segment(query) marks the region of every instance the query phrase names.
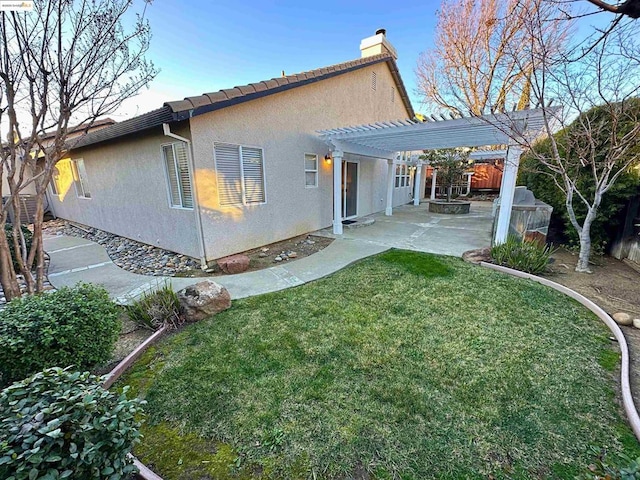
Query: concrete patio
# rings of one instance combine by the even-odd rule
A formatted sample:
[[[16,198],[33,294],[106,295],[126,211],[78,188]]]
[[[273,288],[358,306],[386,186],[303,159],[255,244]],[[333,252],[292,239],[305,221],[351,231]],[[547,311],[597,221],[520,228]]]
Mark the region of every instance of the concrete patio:
[[[330,227],[315,233],[345,241],[356,241],[391,248],[398,248],[445,255],[460,256],[466,251],[491,246],[492,214],[492,202],[483,202],[473,202],[469,215],[448,215],[428,213],[428,203],[423,203],[417,206],[405,205],[394,208],[392,216],[385,216],[383,211],[365,218],[373,218],[376,223],[360,228],[344,228],[343,235],[334,235]]]

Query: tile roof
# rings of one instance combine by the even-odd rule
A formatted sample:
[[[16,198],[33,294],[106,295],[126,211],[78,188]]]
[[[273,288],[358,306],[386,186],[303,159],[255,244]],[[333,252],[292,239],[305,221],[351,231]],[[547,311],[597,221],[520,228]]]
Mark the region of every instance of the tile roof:
[[[141,131],[174,121],[174,116],[169,107],[163,107],[162,108],[143,114],[95,131],[89,132],[74,143],[72,138],[68,142],[70,149],[78,148],[110,140],[133,133]]]
[[[379,63],[387,62],[397,86],[400,96],[411,118],[415,115],[404,85],[400,76],[395,60],[388,54],[379,54],[309,71],[249,84],[191,97],[187,97],[181,100],[166,102],[164,105],[170,108],[175,113],[191,111],[191,116],[197,115],[283,91],[326,79],[338,75]]]
[[[70,141],[69,148],[78,148],[110,140],[141,131],[160,126],[164,123],[186,120],[191,117],[298,87],[346,73],[386,61],[396,84],[398,92],[411,118],[414,116],[414,111],[394,58],[388,54],[379,54],[309,71],[240,86],[186,98],[182,100],[166,102],[161,108],[89,133],[75,143]]]

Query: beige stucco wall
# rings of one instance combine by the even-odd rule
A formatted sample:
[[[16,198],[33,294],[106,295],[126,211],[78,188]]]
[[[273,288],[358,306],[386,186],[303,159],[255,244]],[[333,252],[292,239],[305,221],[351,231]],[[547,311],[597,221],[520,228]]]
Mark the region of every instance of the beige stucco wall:
[[[332,221],[332,166],[322,160],[329,149],[316,135],[318,130],[336,127],[407,118],[408,114],[397,92],[393,101],[392,88],[397,89],[386,64],[382,63],[322,81],[191,118],[191,130],[207,258],[212,259],[249,249],[329,226]],[[215,141],[251,146],[262,147],[264,155],[267,200],[265,204],[222,208],[219,204],[213,151]],[[360,216],[383,210],[386,197],[387,161],[362,157],[350,157],[360,159],[359,203],[358,212]],[[305,188],[304,153],[318,154],[320,169],[318,188]],[[375,91],[371,88],[371,74],[374,70],[377,76],[377,87]]]
[[[195,257],[199,257],[194,210],[171,208],[169,204],[167,181],[163,161],[161,145],[175,141],[162,135],[161,128],[152,132],[140,134],[116,141],[82,149],[72,152],[71,159],[84,158],[91,199],[77,198],[70,164],[66,159],[57,164],[60,175],[60,196],[50,195],[53,209],[57,216],[91,226],[129,238]],[[184,127],[173,132],[183,136],[189,137],[189,129]]]

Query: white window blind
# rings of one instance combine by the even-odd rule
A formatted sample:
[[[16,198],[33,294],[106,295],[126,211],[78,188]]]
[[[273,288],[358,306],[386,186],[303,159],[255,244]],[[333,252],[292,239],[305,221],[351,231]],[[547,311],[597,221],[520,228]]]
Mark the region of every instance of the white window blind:
[[[263,161],[262,150],[257,148],[245,147],[240,147],[242,159],[243,177],[245,200],[245,204],[256,203],[262,203],[265,201],[264,180]]]
[[[185,142],[176,142],[162,147],[168,183],[170,202],[172,207],[193,209],[193,195],[190,170],[187,146]]]
[[[305,154],[305,186],[310,188],[311,187],[318,187],[318,156],[314,154]]]
[[[215,143],[214,147],[219,199],[220,205],[235,205],[242,204],[242,180],[240,156],[239,146],[220,143]]]
[[[265,189],[264,166],[263,150],[259,148],[216,142],[214,146],[214,152],[220,206],[261,203],[266,202]]]
[[[85,165],[83,159],[77,159],[73,161],[74,171],[74,180],[77,196],[80,198],[85,198],[87,199],[92,198],[88,188],[88,183],[86,170]]]

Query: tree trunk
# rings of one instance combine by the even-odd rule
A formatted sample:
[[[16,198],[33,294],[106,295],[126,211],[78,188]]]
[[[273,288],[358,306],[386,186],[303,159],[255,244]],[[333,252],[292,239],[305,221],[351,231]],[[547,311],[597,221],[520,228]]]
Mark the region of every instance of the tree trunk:
[[[597,208],[592,207],[589,210],[579,233],[580,248],[578,261],[575,270],[576,272],[591,273],[589,266],[589,261],[591,250],[590,228],[594,219],[595,219]]]
[[[36,211],[34,221],[34,240],[37,239],[32,248],[36,248],[34,257],[36,270],[35,292],[40,293],[44,290],[44,278],[45,272],[44,255],[42,233],[44,211],[43,200],[45,192],[43,192],[37,196]]]
[[[5,234],[4,225],[2,223],[0,230],[0,282],[7,302],[15,298],[20,296],[20,290],[13,266],[9,249],[8,239]]]
[[[452,192],[452,187],[450,184],[447,188],[447,202],[451,202]]]

